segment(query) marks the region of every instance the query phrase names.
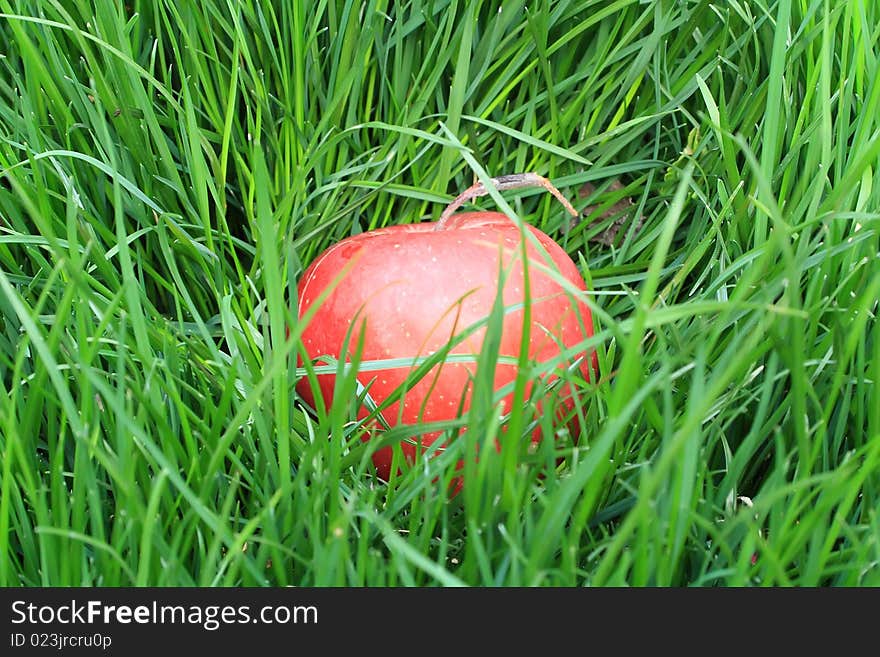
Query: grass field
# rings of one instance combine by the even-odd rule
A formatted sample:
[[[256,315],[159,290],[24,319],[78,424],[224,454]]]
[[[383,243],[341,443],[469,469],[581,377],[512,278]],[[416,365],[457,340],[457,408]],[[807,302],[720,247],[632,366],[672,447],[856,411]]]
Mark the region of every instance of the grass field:
[[[347,2],[0,0],[0,585],[251,585],[876,586],[880,584],[880,8],[874,0],[704,0]],[[500,430],[466,432],[443,453],[382,483],[374,472],[352,396],[313,413],[296,394],[298,339],[295,284],[317,254],[344,236],[382,226],[431,220],[476,177],[525,171],[547,175],[587,215],[574,224],[553,198],[538,191],[503,192],[516,214],[555,238],[579,265],[590,287],[600,376],[583,386],[581,436],[551,435],[530,453],[527,427],[481,459],[461,494],[449,499],[446,488],[457,460]],[[613,245],[597,239],[615,218],[608,210],[629,199],[629,214]],[[389,445],[417,432],[418,427],[385,434]],[[475,205],[496,209],[489,196]]]

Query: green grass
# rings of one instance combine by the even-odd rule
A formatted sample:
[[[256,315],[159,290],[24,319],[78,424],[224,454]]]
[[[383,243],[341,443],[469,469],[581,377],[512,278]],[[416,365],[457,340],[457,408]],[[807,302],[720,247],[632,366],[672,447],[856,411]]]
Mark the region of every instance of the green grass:
[[[589,1],[521,2],[220,2],[0,1],[0,585],[797,585],[880,586],[880,29],[880,9],[874,0]],[[510,420],[519,431],[469,467],[466,489],[450,501],[445,491],[458,459],[503,432],[484,412],[443,427],[452,434],[473,423],[447,451],[383,484],[371,473],[370,450],[418,435],[419,427],[399,427],[367,446],[353,417],[359,381],[344,371],[333,403],[312,413],[295,393],[300,329],[294,304],[297,276],[322,250],[345,236],[385,225],[434,219],[479,170],[494,175],[530,170],[549,177],[574,202],[606,208],[628,196],[646,221],[609,247],[592,240],[603,229],[586,218],[574,226],[552,197],[531,190],[503,195],[519,216],[553,236],[579,264],[591,288],[600,377],[581,387],[582,435],[553,440],[547,416],[539,419],[549,438],[528,453],[529,410]],[[585,181],[597,187],[591,198],[577,198]],[[486,393],[491,371],[474,382]]]

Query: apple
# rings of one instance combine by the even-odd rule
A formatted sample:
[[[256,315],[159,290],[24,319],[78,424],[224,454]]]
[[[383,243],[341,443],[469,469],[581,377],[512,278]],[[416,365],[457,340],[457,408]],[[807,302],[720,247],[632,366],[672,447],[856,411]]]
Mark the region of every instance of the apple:
[[[483,325],[452,348],[450,354],[473,354],[472,362],[441,362],[407,391],[404,396],[382,412],[389,426],[454,419],[470,407],[470,384],[486,331],[485,323],[498,293],[500,269],[506,272],[501,296],[506,310],[498,355],[518,358],[523,339],[528,341],[528,359],[541,363],[559,358],[562,350],[576,349],[572,361],[586,380],[590,378],[596,355],[576,348],[592,335],[591,313],[580,292],[587,289],[575,263],[555,241],[535,227],[525,226],[534,239],[526,239],[527,269],[522,262],[523,231],[507,215],[497,212],[453,212],[467,200],[489,192],[479,182],[450,204],[438,222],[396,225],[348,237],[324,251],[304,272],[298,284],[298,311],[301,318],[327,288],[331,288],[301,335],[307,357],[320,365],[322,356],[351,359],[341,352],[348,332],[351,351],[362,340],[361,362],[426,357],[447,346],[452,338],[481,321]],[[406,380],[411,367],[392,367],[359,373],[358,378],[378,405]],[[549,181],[534,174],[518,174],[492,179],[497,190],[539,184],[554,193],[572,214],[578,214]],[[305,376],[297,384],[297,392],[314,408],[317,391],[328,406],[332,399],[335,375],[326,373],[317,375],[319,389],[315,392]],[[496,390],[516,380],[517,365],[498,362],[493,378]],[[380,478],[389,479],[392,455],[390,446],[376,450],[372,458]],[[567,412],[574,406],[573,393],[565,384],[560,410]],[[524,337],[523,315],[528,271],[530,320]],[[400,446],[410,463],[416,458],[418,446],[405,442]],[[438,438],[438,431],[421,434],[419,443],[425,448]],[[513,392],[501,399],[503,412],[510,412]],[[540,431],[536,428],[531,440],[540,440]],[[366,408],[359,409],[360,419],[369,414]]]

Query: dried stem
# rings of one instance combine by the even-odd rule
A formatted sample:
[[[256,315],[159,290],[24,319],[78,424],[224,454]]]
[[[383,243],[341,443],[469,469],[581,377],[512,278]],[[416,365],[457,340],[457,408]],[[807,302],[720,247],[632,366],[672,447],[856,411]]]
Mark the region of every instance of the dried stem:
[[[526,187],[543,187],[557,198],[571,215],[577,217],[579,214],[561,192],[547,179],[537,174],[531,173],[523,173],[500,176],[491,179],[493,185],[498,191]],[[477,182],[451,202],[442,213],[435,230],[442,230],[453,213],[466,202],[478,197],[488,195],[489,191],[481,182]]]

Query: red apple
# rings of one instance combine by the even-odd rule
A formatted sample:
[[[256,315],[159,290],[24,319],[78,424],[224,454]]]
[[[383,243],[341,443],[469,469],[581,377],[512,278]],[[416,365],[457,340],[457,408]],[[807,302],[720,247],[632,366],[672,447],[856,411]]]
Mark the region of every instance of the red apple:
[[[505,307],[526,302],[521,245],[523,234],[510,218],[499,212],[451,213],[465,199],[486,192],[479,184],[454,201],[439,222],[391,226],[344,239],[321,254],[304,273],[298,285],[298,310],[301,317],[345,267],[347,272],[320,305],[301,337],[308,357],[320,363],[323,354],[338,360],[348,355],[340,353],[349,329],[351,350],[363,338],[362,361],[425,357],[441,349],[456,335],[488,317],[499,288],[499,269],[509,270],[501,293]],[[528,329],[529,358],[539,363],[558,358],[562,349],[574,348],[593,334],[589,306],[571,292],[587,288],[574,262],[556,242],[535,227],[526,226],[546,254],[527,238],[531,323]],[[390,426],[454,419],[460,407],[466,412],[470,403],[470,382],[486,330],[485,325],[450,350],[453,354],[474,354],[473,362],[441,362],[382,414]],[[370,385],[370,396],[379,404],[407,379],[408,367],[364,371],[357,376],[361,384]],[[505,313],[499,355],[518,358],[523,338],[523,309],[519,308]],[[499,189],[534,183],[549,185],[547,181],[530,173],[493,179]],[[498,363],[494,376],[495,390],[515,381],[516,364]],[[385,480],[390,475],[391,448],[379,449],[372,458],[379,474]],[[324,401],[329,405],[334,389],[334,374],[320,374],[317,378]],[[572,360],[580,358],[579,369],[584,378],[589,378],[594,357],[581,350]],[[298,393],[314,407],[313,390],[305,377],[297,384]],[[573,408],[572,390],[563,388],[562,411]],[[437,437],[437,432],[420,435],[421,446],[429,446]],[[418,448],[403,442],[403,452],[411,462]],[[503,398],[504,411],[509,412],[513,393]],[[561,276],[572,285],[566,290],[559,282]],[[361,419],[368,414],[366,409],[359,410]],[[541,438],[537,429],[532,440]]]

